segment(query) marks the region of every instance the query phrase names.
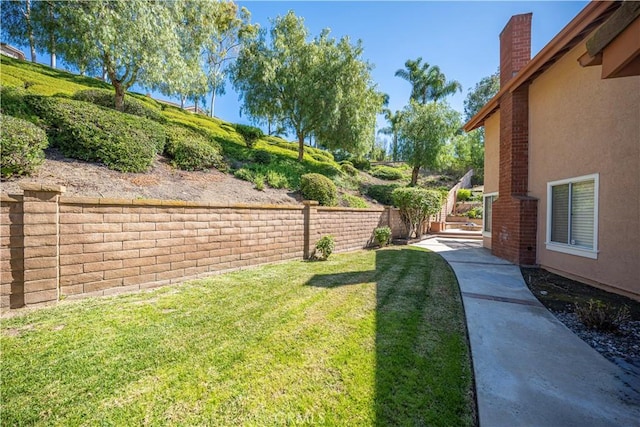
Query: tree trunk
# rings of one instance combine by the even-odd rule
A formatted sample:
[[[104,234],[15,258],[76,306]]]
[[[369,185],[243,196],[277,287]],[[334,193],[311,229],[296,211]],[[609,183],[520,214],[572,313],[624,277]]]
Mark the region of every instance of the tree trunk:
[[[50,35],[49,36],[50,40],[49,43],[51,58],[51,67],[55,69],[56,67],[56,41],[54,32],[52,30]],[[49,18],[52,22],[54,20],[53,11],[53,6],[50,2],[48,5]]]
[[[414,166],[412,170],[412,176],[410,186],[415,186],[417,183],[418,178],[419,174],[420,166]]]
[[[303,160],[304,152],[304,134],[302,133],[298,133],[298,141],[299,145],[298,154],[298,161],[302,161]]]
[[[118,111],[124,111],[124,103],[125,89],[123,85],[119,82],[116,81],[112,79],[112,83],[115,89],[116,94],[115,97],[115,109]]]
[[[185,97],[186,99],[185,95],[181,95],[180,99],[181,103],[180,105],[181,109],[184,109],[185,101]]]
[[[213,118],[214,116],[215,97],[216,94],[215,90],[215,88],[212,92],[211,103],[210,117]]]
[[[25,11],[24,13],[28,36],[31,56],[31,61],[36,64],[37,60],[35,46],[35,38],[33,33],[33,29],[31,19],[31,0],[26,0],[25,5]]]
[[[397,161],[398,155],[398,135],[396,131],[393,136],[392,160],[395,162]]]
[[[198,98],[196,97],[194,101],[194,113],[197,113],[198,111]]]

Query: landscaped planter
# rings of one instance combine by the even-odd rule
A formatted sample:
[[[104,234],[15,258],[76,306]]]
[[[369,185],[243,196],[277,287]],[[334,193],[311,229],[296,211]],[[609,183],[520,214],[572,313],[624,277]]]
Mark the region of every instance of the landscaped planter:
[[[433,233],[444,231],[446,227],[446,223],[442,222],[431,222],[430,227],[430,231]]]

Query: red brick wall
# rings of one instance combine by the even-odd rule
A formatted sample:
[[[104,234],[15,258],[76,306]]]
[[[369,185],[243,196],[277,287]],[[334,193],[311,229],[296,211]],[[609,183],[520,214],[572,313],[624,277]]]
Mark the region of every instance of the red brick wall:
[[[500,100],[499,186],[499,198],[493,203],[492,232],[492,253],[520,265],[532,265],[536,263],[536,246],[537,200],[528,197],[529,153],[528,85],[523,85],[512,93],[505,93]],[[501,86],[505,85],[530,59],[531,21],[531,13],[512,17],[500,36],[500,60]]]

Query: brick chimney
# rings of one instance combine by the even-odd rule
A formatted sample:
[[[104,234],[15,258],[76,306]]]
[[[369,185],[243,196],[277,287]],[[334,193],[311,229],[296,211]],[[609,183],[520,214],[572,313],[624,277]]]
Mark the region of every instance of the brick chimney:
[[[532,265],[536,263],[537,200],[527,196],[528,190],[528,84],[524,84],[511,92],[505,93],[500,100],[500,129],[499,196],[493,206],[492,248],[494,254],[520,265]],[[513,16],[500,35],[500,83],[502,88],[529,62],[531,53],[531,23],[532,13]]]
[[[500,34],[500,86],[502,87],[521,69],[528,63],[531,57],[531,25],[532,13],[513,15]]]

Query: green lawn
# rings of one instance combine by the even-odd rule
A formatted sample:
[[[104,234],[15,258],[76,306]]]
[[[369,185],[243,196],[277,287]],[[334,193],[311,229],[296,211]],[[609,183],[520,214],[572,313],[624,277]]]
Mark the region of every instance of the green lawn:
[[[460,299],[454,275],[440,256],[414,248],[406,247],[335,255],[327,262],[292,262],[231,273],[147,293],[69,303],[1,320],[1,425],[329,425],[352,426],[364,425],[459,426],[474,425],[471,370]]]

